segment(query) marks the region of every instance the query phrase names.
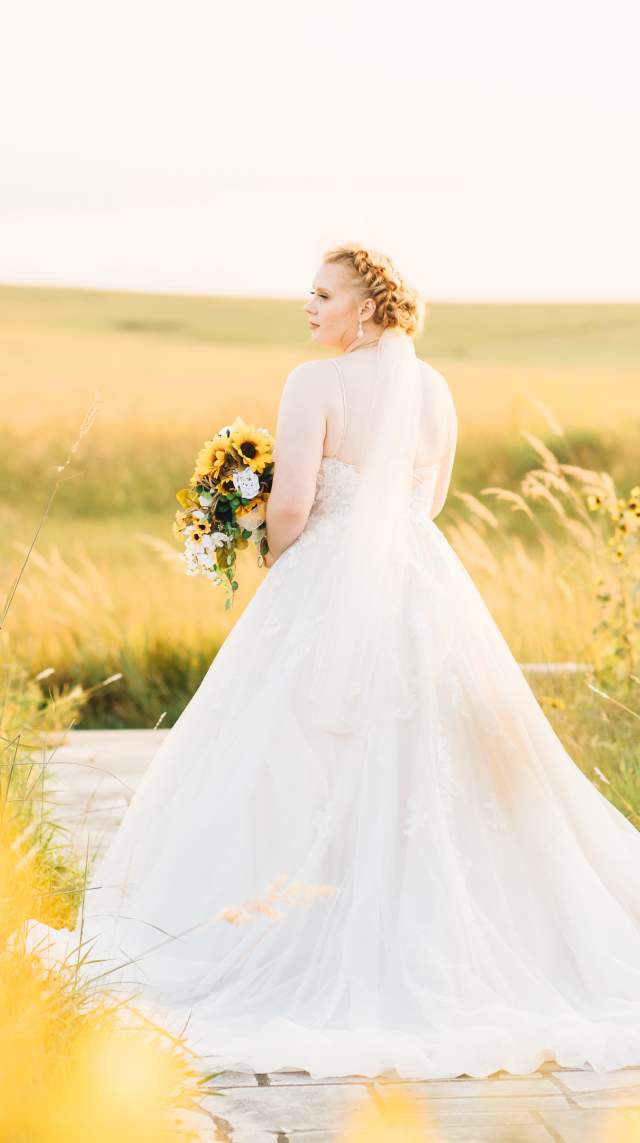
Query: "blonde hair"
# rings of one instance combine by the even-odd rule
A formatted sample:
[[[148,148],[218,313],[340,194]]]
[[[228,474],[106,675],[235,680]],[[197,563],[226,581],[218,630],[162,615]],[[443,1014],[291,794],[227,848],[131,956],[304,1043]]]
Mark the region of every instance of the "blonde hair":
[[[416,290],[406,284],[390,258],[379,252],[354,242],[348,242],[329,250],[323,256],[323,263],[338,264],[345,267],[354,284],[360,288],[362,297],[371,298],[376,305],[372,320],[383,327],[400,327],[411,337],[423,330],[426,305]]]

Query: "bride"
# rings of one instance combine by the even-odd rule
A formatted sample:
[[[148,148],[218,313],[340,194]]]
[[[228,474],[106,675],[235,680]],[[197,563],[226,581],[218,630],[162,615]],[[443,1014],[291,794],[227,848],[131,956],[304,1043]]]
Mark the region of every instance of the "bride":
[[[575,765],[548,722],[475,585],[435,522],[447,496],[457,439],[456,413],[446,379],[415,354],[413,338],[424,318],[423,304],[385,256],[349,243],[325,253],[305,307],[314,340],[336,354],[300,364],[287,377],[278,414],[273,487],[267,512],[270,570],[229,634],[193,697],[158,749],[88,887],[82,916],[73,933],[30,922],[31,943],[60,957],[83,941],[84,972],[185,1033],[212,1068],[262,1072],[299,1067],[315,1076],[374,1075],[394,1069],[408,1079],[531,1073],[545,1060],[603,1071],[640,1063],[640,834]]]

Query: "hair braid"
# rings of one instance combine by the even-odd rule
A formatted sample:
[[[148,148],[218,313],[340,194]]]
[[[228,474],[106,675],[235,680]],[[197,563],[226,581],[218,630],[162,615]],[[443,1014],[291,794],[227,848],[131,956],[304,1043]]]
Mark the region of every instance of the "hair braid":
[[[406,284],[390,258],[378,251],[364,247],[360,243],[350,242],[326,251],[323,257],[323,263],[335,263],[345,266],[363,297],[371,298],[375,305],[373,321],[383,327],[401,327],[410,337],[422,331],[426,306],[417,291]]]

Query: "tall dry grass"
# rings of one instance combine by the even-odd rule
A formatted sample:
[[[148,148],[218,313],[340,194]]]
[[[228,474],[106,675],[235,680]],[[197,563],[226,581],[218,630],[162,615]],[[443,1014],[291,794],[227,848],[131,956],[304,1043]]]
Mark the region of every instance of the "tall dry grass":
[[[610,473],[560,461],[555,451],[533,434],[523,431],[539,462],[527,471],[516,489],[491,486],[481,489],[478,497],[463,493],[453,493],[466,511],[451,528],[450,538],[471,574],[492,576],[506,591],[515,615],[527,616],[537,631],[536,660],[553,662],[552,641],[560,631],[566,658],[584,665],[585,672],[556,676],[551,684],[530,679],[542,706],[574,759],[628,818],[640,825],[640,743],[637,732],[640,701],[640,483],[621,493]],[[527,548],[503,526],[504,512],[521,513],[531,525],[534,542]],[[561,440],[565,430],[552,412],[543,407],[551,430]]]
[[[5,635],[11,654],[33,674],[53,665],[57,686],[96,685],[108,675],[123,674],[118,684],[93,692],[81,715],[83,727],[152,726],[162,714],[170,726],[189,700],[221,643],[265,574],[241,552],[235,614],[225,614],[220,596],[207,581],[186,580],[171,532],[177,488],[183,486],[199,445],[212,428],[250,409],[252,420],[273,427],[286,373],[303,359],[326,353],[310,345],[299,300],[170,297],[120,292],[0,287],[0,355],[4,364],[0,395],[6,395],[0,440],[0,582],[9,583],[25,554],[58,462],[59,442],[79,420],[97,385],[101,394],[100,414],[74,456],[74,469],[58,488],[55,516],[49,515],[19,589]],[[549,427],[538,405],[550,402],[567,429],[552,441],[560,462],[609,471],[621,487],[635,479],[638,418],[633,399],[637,390],[640,307],[631,305],[437,305],[432,305],[416,352],[443,372],[452,388],[460,416],[460,445],[453,473],[453,490],[479,499],[478,489],[489,486],[516,487],[531,466],[531,448],[520,431],[538,417],[542,435]],[[525,514],[503,512],[489,552],[469,519],[460,516],[452,494],[438,522],[468,557],[475,546],[474,576],[518,660],[539,661],[579,658],[597,606],[574,558],[574,542],[552,517],[546,520],[550,549],[543,548]]]
[[[89,697],[82,687],[46,695],[43,685],[49,671],[30,677],[23,665],[3,656],[0,702],[0,1139],[5,1143],[87,1143],[106,1143],[118,1138],[126,1143],[160,1143],[201,1138],[192,1127],[204,1097],[215,1093],[212,1080],[182,1038],[169,1033],[128,1003],[95,988],[81,970],[89,952],[81,945],[55,967],[29,946],[26,921],[33,918],[55,928],[73,928],[82,904],[91,864],[65,846],[61,831],[49,808],[48,746],[53,732],[64,733]],[[37,531],[5,600],[1,619],[5,624],[35,544]],[[64,474],[72,459],[78,438],[58,471]],[[48,499],[43,521],[59,486],[56,481]],[[90,428],[90,414],[83,424],[80,436]]]

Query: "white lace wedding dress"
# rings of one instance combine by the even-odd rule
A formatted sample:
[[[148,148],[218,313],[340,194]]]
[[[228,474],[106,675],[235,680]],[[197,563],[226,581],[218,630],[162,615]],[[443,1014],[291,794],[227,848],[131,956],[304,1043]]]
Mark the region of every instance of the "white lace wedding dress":
[[[412,518],[418,554],[402,617],[402,639],[414,682],[412,711],[400,721],[378,708],[366,733],[309,739],[299,729],[289,700],[302,656],[322,619],[332,547],[360,473],[355,465],[325,454],[319,466],[314,503],[305,528],[270,569],[153,759],[87,893],[81,934],[32,925],[31,942],[59,956],[86,940],[87,971],[111,988],[131,995],[186,1036],[211,1068],[268,1071],[291,1067],[323,1076],[396,1072],[407,1077],[486,1076],[500,1069],[519,1074],[534,1070],[545,1060],[603,1071],[640,1063],[640,834],[575,765],[548,722],[475,585],[431,515],[439,464],[425,464],[412,493]],[[333,887],[330,893],[279,905],[280,917],[256,913],[246,925],[221,919],[222,910],[266,896],[273,882]]]

